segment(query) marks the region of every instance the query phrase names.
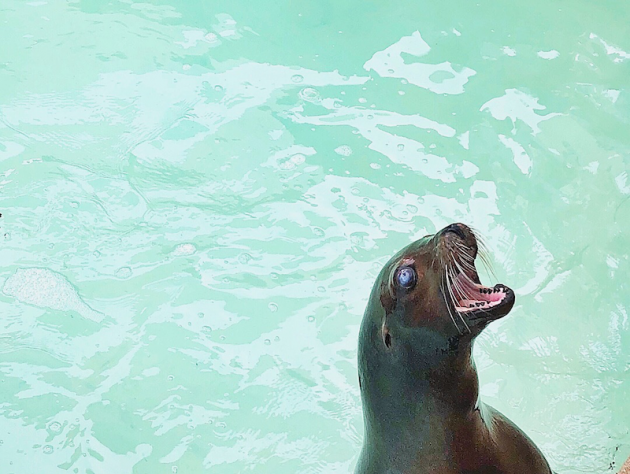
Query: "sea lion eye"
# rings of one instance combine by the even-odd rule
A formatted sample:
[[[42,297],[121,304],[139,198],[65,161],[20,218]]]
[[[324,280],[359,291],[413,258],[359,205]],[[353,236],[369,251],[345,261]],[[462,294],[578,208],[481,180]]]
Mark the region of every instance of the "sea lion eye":
[[[409,289],[416,285],[417,277],[415,270],[411,267],[403,267],[398,269],[396,273],[396,281],[399,286],[406,289]]]

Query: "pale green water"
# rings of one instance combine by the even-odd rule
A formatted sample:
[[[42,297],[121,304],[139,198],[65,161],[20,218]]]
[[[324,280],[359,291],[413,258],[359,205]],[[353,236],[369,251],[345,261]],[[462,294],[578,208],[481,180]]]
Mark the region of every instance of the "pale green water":
[[[3,0],[0,9],[0,281],[0,474],[91,473],[95,474],[228,473],[349,473],[360,449],[363,428],[355,362],[358,325],[373,279],[382,264],[401,246],[450,222],[463,220],[481,231],[493,253],[497,278],[518,291],[513,314],[490,328],[475,347],[484,397],[530,433],[559,473],[601,473],[630,453],[630,177],[630,5],[626,2],[415,2],[240,2],[19,1]]]

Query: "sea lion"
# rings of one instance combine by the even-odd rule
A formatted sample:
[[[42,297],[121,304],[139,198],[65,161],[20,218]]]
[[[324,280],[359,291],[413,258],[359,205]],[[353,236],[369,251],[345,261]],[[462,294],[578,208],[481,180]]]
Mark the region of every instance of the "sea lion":
[[[511,289],[501,283],[491,287],[481,285],[474,263],[478,253],[478,242],[472,230],[463,224],[452,224],[433,235],[427,236],[402,249],[384,266],[373,287],[360,329],[358,356],[359,377],[365,425],[364,442],[355,473],[361,474],[552,474],[546,459],[530,438],[506,417],[480,400],[478,377],[472,355],[473,341],[488,324],[508,314],[514,304],[515,296]]]

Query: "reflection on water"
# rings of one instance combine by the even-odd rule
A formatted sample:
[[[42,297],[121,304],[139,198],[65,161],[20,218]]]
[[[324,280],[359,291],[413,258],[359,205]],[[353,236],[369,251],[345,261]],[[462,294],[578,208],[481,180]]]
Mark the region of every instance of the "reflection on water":
[[[0,39],[6,45],[0,64],[0,256],[2,260],[0,304],[0,465],[2,473],[52,472],[132,473],[207,472],[350,473],[360,449],[363,429],[355,361],[358,326],[372,282],[384,262],[403,245],[452,221],[464,221],[482,232],[493,255],[496,278],[518,290],[514,314],[490,327],[475,347],[484,397],[533,436],[558,472],[603,472],[630,452],[630,325],[628,311],[630,190],[628,77],[630,60],[625,4],[603,10],[584,1],[567,9],[541,2],[499,9],[489,4],[340,4],[166,3],[159,5],[78,1],[66,4],[39,2],[5,4]]]

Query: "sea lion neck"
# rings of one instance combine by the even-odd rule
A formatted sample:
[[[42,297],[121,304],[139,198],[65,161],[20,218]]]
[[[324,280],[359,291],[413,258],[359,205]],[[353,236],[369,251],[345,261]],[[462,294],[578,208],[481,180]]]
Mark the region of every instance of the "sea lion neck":
[[[361,327],[358,358],[359,379],[364,406],[370,410],[387,411],[391,409],[409,421],[409,414],[421,416],[428,403],[443,404],[463,414],[474,411],[478,403],[478,377],[472,356],[473,337],[469,335],[446,337],[426,329],[408,329],[394,328],[398,341],[389,348],[382,341],[381,330],[372,318],[365,317]]]
[[[399,469],[406,472],[402,467],[414,464],[420,450],[426,455],[434,449],[438,451],[449,444],[448,440],[453,428],[449,423],[460,424],[465,420],[478,419],[479,394],[477,373],[471,355],[472,341],[460,341],[457,348],[434,360],[435,365],[421,365],[411,351],[402,351],[393,354],[375,351],[374,342],[378,341],[378,328],[371,324],[369,319],[365,319],[361,331],[359,349],[359,376],[364,416],[364,445],[373,450],[395,454],[395,459],[388,457],[380,467],[372,464],[375,459],[362,455],[363,462],[370,462],[370,468],[365,467],[365,472],[387,472],[385,468]],[[435,452],[438,457],[442,452]],[[441,440],[438,444],[433,440]]]

